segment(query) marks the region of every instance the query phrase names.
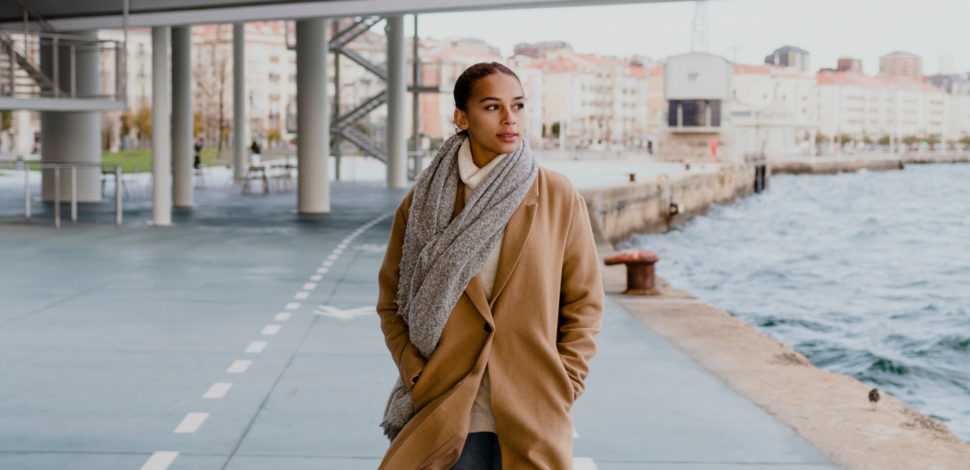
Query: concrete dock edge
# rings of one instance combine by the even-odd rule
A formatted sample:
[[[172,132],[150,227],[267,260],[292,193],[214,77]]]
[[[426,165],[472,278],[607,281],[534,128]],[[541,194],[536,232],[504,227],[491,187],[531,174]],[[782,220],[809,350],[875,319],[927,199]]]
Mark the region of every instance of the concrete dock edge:
[[[623,296],[625,273],[623,266],[603,267],[603,283],[608,295],[634,317],[734,390],[809,441],[828,459],[843,469],[970,469],[970,444],[956,437],[945,425],[924,415],[902,401],[881,390],[882,399],[874,409],[867,400],[871,387],[852,377],[819,369],[787,344],[763,333],[752,325],[658,279],[659,296]],[[725,204],[754,192],[755,164],[704,168],[673,179],[664,175],[652,181],[583,190],[601,258],[614,252],[614,247],[636,233],[661,232],[684,221],[688,216],[705,213],[711,204]],[[772,173],[810,174],[903,169],[906,164],[970,163],[970,154],[948,155],[889,156],[864,158],[814,158],[784,161],[769,161],[765,179]],[[678,214],[670,214],[671,204],[677,204]]]

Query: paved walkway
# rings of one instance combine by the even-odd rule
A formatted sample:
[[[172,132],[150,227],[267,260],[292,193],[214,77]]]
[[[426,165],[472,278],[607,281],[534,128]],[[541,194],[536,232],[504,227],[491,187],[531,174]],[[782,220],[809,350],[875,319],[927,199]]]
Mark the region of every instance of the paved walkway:
[[[103,216],[81,214],[83,223],[56,231],[44,220],[27,224],[6,213],[0,231],[0,469],[374,469],[388,444],[378,427],[387,394],[396,376],[372,309],[377,294],[376,275],[390,226],[389,215],[405,192],[361,182],[334,185],[332,214],[312,217],[295,215],[295,195],[244,196],[220,187],[196,192],[196,210],[176,213],[174,227],[147,227],[150,211],[133,202],[124,227],[110,226],[110,207]],[[575,407],[577,469],[730,469],[735,468],[812,469],[833,468],[814,448],[678,352],[610,301],[587,389]],[[16,208],[22,193],[0,186],[0,207]]]

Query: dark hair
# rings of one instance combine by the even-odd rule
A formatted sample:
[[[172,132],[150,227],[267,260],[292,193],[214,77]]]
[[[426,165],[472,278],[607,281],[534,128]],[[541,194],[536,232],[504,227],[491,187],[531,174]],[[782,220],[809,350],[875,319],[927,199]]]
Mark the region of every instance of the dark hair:
[[[455,82],[453,93],[456,108],[463,111],[467,111],[467,103],[471,95],[474,84],[480,79],[495,73],[501,73],[512,76],[521,83],[517,75],[510,69],[501,63],[495,62],[482,62],[473,65],[464,70]],[[458,134],[467,135],[467,131],[462,130]]]

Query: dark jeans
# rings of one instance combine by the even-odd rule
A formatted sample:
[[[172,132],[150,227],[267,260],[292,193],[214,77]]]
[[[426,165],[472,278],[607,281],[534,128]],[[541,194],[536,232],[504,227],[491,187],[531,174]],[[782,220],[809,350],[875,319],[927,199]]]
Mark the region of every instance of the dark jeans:
[[[461,453],[459,461],[455,465],[451,467],[451,470],[501,470],[501,460],[500,449],[496,433],[486,432],[475,432],[468,435]]]

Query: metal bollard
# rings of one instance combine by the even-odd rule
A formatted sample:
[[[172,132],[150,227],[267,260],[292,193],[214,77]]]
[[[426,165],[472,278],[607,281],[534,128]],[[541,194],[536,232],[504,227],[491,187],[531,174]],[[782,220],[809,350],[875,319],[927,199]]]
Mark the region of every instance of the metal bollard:
[[[71,222],[76,224],[77,220],[77,167],[72,165],[71,170]]]
[[[658,295],[659,293],[655,287],[655,273],[654,264],[659,261],[659,257],[656,253],[646,250],[627,250],[607,257],[604,261],[605,265],[625,264],[627,271],[627,289],[622,293],[630,295]]]
[[[55,228],[60,228],[60,168],[55,166],[54,171],[54,194]]]

